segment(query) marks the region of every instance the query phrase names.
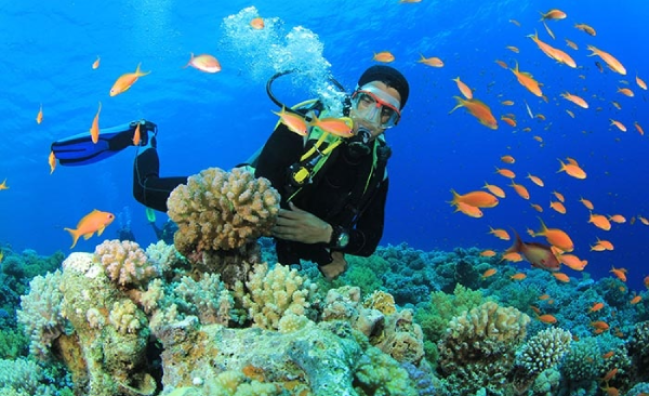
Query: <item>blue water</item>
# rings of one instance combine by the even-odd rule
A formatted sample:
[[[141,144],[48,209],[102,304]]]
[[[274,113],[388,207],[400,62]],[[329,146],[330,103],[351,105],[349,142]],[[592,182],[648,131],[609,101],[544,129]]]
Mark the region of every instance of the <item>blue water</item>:
[[[89,129],[99,101],[103,104],[99,127],[108,127],[143,117],[159,124],[159,146],[163,175],[188,175],[213,166],[229,169],[245,159],[266,141],[276,121],[275,107],[265,94],[265,82],[291,53],[306,70],[331,74],[351,91],[360,73],[373,64],[372,52],[391,51],[397,59],[391,64],[403,72],[411,83],[411,94],[400,125],[386,134],[394,153],[389,168],[391,182],[383,244],[404,242],[423,250],[476,246],[501,250],[510,244],[487,234],[489,227],[516,229],[523,235],[527,226],[539,230],[538,213],[529,206],[530,201],[545,207],[541,216],[548,226],[562,228],[574,238],[575,254],[590,261],[586,271],[597,277],[606,276],[612,265],[629,268],[630,287],[638,289],[649,270],[642,268],[648,254],[649,226],[616,223],[608,233],[587,224],[588,212],[577,200],[582,196],[594,201],[596,213],[649,217],[648,160],[649,136],[640,136],[632,126],[636,120],[648,130],[647,93],[635,86],[636,73],[649,82],[649,59],[642,49],[649,5],[641,1],[538,2],[425,0],[417,4],[401,4],[396,1],[351,2],[343,0],[307,2],[264,1],[255,5],[260,15],[274,22],[255,43],[255,36],[239,34],[223,21],[252,4],[239,1],[85,1],[53,0],[46,2],[13,2],[4,4],[0,16],[1,83],[0,112],[0,180],[7,179],[10,190],[0,191],[0,240],[17,250],[32,248],[43,254],[69,250],[71,238],[62,228],[71,227],[94,208],[111,212],[130,224],[139,242],[145,244],[154,240],[142,207],[131,196],[133,148],[99,164],[76,168],[58,167],[50,176],[47,158],[51,141]],[[501,122],[498,130],[488,130],[462,109],[449,114],[459,93],[451,79],[459,76],[475,90],[475,96],[490,105],[497,118],[512,111],[520,124],[514,129]],[[485,181],[500,185],[509,195],[495,208],[486,210],[483,219],[467,218],[448,205],[451,187],[462,193],[481,188]],[[497,59],[520,66],[541,82],[550,103],[538,99],[517,83],[514,75],[493,62]],[[628,68],[627,77],[606,70],[600,74],[586,48],[589,43],[614,55]],[[526,35],[539,31],[541,39],[571,54],[580,67],[573,70],[546,57]],[[139,62],[150,75],[141,78],[127,93],[111,98],[107,93],[118,75],[133,71]],[[219,59],[224,69],[215,75],[184,67],[191,53],[210,53]],[[502,176],[494,174],[494,166],[510,168],[519,174],[516,181],[527,186],[533,198],[528,202],[517,196]],[[558,172],[558,158],[575,157],[589,175],[580,181]],[[548,22],[558,39],[550,39],[539,20],[539,13],[557,5],[568,14],[567,20]],[[289,104],[314,96],[313,90],[301,83],[279,91]],[[548,206],[553,189],[566,195],[567,215],[555,213]],[[585,111],[558,96],[566,90],[584,97],[592,106]],[[613,252],[589,252],[597,236],[615,243]],[[417,62],[421,54],[443,58],[444,68],[432,68]],[[101,240],[96,237],[78,244],[74,250],[92,251]],[[632,99],[615,92],[626,79],[636,96]],[[572,26],[586,22],[598,31],[592,38]],[[524,178],[528,171],[545,179],[544,189]],[[609,126],[610,117],[625,123],[629,131],[625,134]],[[545,114],[547,121],[528,118],[524,101],[537,113]],[[307,32],[293,42],[285,36],[301,25]],[[498,159],[506,153],[515,156],[517,162],[509,167]],[[120,225],[117,220],[104,234],[114,238]],[[38,126],[34,119],[42,102],[44,121]],[[579,44],[578,52],[566,47],[564,37]],[[512,108],[499,105],[505,98],[517,102]],[[102,65],[95,71],[90,66],[99,55]],[[508,44],[520,47],[519,55],[505,49]],[[619,101],[623,110],[614,109],[611,100]],[[531,137],[535,135],[543,137],[543,146]],[[574,111],[574,120],[564,110]]]

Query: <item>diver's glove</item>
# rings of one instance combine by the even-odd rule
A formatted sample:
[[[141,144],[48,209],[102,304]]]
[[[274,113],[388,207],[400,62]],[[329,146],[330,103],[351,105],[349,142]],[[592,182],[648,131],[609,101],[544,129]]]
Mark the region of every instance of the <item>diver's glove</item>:
[[[361,126],[360,126],[357,133],[352,137],[346,140],[347,153],[351,159],[358,159],[369,154],[371,151],[370,143],[371,137],[371,132],[367,129]]]

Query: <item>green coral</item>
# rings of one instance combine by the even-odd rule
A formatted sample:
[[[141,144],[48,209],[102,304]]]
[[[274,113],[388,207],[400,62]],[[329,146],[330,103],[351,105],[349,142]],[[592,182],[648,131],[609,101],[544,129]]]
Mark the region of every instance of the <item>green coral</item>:
[[[355,373],[354,389],[358,392],[359,396],[416,396],[417,394],[411,383],[407,371],[394,359],[377,348],[370,346],[360,358]]]
[[[23,356],[27,353],[29,346],[29,339],[21,329],[13,329],[9,328],[7,329],[0,329],[0,359],[14,359],[19,356]]]

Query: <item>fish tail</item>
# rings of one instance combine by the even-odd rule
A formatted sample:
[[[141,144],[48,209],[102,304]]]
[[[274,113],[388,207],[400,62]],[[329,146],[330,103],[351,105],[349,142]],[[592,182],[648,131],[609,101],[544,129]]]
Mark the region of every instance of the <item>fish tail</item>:
[[[64,228],[64,230],[70,233],[73,239],[73,242],[70,248],[71,249],[75,247],[80,235],[78,234],[78,230],[76,229]]]
[[[137,77],[145,76],[146,75],[150,74],[150,71],[145,72],[141,71],[141,63],[142,62],[138,63],[135,73]]]
[[[192,60],[194,57],[194,53],[192,52],[190,52],[190,59],[184,67],[183,65],[183,68],[187,68],[190,64]]]
[[[449,113],[450,114],[454,112],[457,109],[465,106],[465,102],[461,97],[455,96],[454,97],[458,103]]]
[[[447,201],[450,205],[454,205],[458,203],[458,201],[457,199],[461,196],[453,189],[450,190],[453,195],[453,197],[452,201]],[[459,211],[459,208],[458,210],[455,211]]]
[[[541,224],[541,230],[536,234],[539,235],[544,235],[546,230],[547,230],[547,226],[544,223],[542,219],[538,216],[537,217]]]
[[[566,164],[560,159],[557,160],[560,162],[561,166],[560,170],[555,173],[561,173],[559,172],[565,171]]]
[[[589,50],[593,52],[587,56],[592,56],[597,55],[598,49],[592,45],[588,45],[587,48]]]
[[[522,240],[521,240],[519,235],[516,231],[516,230],[512,228],[512,231],[514,235],[514,241],[511,247],[507,249],[505,253],[507,253],[520,252],[522,247]]]

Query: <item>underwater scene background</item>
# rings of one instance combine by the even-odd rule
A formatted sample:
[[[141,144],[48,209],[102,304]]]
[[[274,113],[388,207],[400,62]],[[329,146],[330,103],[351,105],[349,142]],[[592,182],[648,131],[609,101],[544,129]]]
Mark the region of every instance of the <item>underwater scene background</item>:
[[[648,80],[645,22],[649,17],[647,2],[593,0],[588,2],[546,1],[50,1],[5,3],[0,10],[0,394],[359,394],[359,395],[449,394],[638,394],[649,392],[649,340],[646,257],[649,250]],[[65,267],[60,264],[72,252],[93,252],[104,241],[117,239],[120,230],[129,229],[143,250],[158,241],[142,206],[131,196],[135,147],[87,167],[48,166],[51,142],[89,130],[101,101],[100,130],[142,118],[157,123],[162,176],[191,175],[211,167],[229,170],[244,161],[264,143],[278,120],[265,83],[275,72],[296,69],[272,85],[278,98],[288,105],[331,93],[326,88],[327,77],[337,79],[350,93],[363,70],[379,62],[373,56],[387,50],[396,58],[388,64],[401,71],[410,83],[410,97],[399,125],[385,134],[393,153],[383,242],[374,257],[353,259],[344,278],[327,283],[308,265],[300,273],[274,268],[272,242],[261,239],[262,256],[271,266],[251,268],[248,288],[266,290],[262,297],[249,295],[229,282],[196,274],[200,269],[158,245],[145,251],[115,242],[105,242],[103,253],[126,262],[110,249],[133,251],[134,273],[87,277],[103,260],[77,255]],[[567,283],[525,262],[508,262],[500,259],[513,240],[499,240],[489,229],[515,230],[527,242],[547,243],[526,229],[541,230],[541,220],[549,227],[564,230],[574,243],[573,255],[588,261],[582,272],[562,266]],[[493,183],[507,194],[477,219],[458,212],[450,204],[453,190],[463,194]],[[101,235],[80,241],[73,249],[66,229],[95,209],[115,213],[116,219]],[[453,79],[460,77],[494,113],[497,130],[482,125],[463,107],[451,112],[462,95]],[[147,72],[127,93],[108,96],[114,80],[138,66]],[[191,53],[215,55],[223,69],[214,75],[186,67]],[[530,73],[540,82],[545,99],[532,94],[498,63]],[[577,67],[571,67],[548,57],[529,37],[537,32],[542,41],[571,55]],[[586,48],[591,45],[611,54],[627,68],[625,76],[607,67],[605,60]],[[615,217],[608,232],[589,222],[590,212],[579,199],[592,201],[592,213]],[[587,175],[582,180],[561,172],[559,160],[575,159]],[[514,182],[528,187],[529,200],[509,186],[513,181],[495,172],[502,167],[517,173]],[[269,361],[288,359],[301,370],[272,369]],[[144,262],[155,261],[163,282],[156,285]],[[331,358],[345,369],[317,370],[318,362]],[[589,102],[582,108],[560,96],[568,92]],[[444,67],[432,67],[419,61],[428,57],[440,57]],[[540,21],[551,9],[560,9],[568,16]],[[284,309],[272,290],[289,289]],[[564,195],[565,214],[549,207]],[[594,250],[599,238],[612,243],[613,248]],[[585,23],[596,30],[596,36],[574,27]],[[251,18],[264,18],[263,29],[250,26]],[[122,354],[110,352],[116,344],[129,345]],[[529,173],[543,179],[543,188],[527,177]],[[157,213],[156,225],[163,226],[167,214]],[[279,308],[271,313],[263,308],[270,300]],[[308,344],[316,339],[332,349]],[[103,301],[101,306],[88,306],[88,301]],[[183,270],[195,276],[181,280]],[[172,329],[160,323],[181,323]]]

